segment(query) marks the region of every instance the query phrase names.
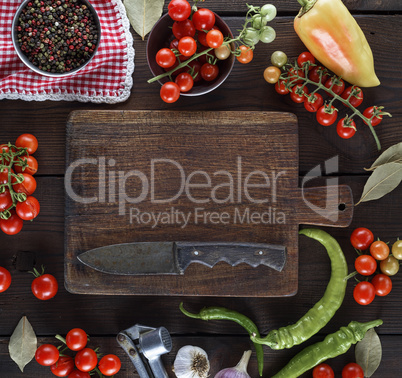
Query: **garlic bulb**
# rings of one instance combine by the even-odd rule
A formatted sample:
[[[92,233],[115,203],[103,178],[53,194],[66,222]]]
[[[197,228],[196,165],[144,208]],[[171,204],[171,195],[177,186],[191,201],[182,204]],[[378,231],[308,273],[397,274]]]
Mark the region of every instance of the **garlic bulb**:
[[[214,378],[250,378],[250,377],[247,372],[247,366],[252,352],[253,351],[249,350],[244,352],[242,357],[238,364],[235,367],[229,368],[224,369],[217,373]]]
[[[198,347],[189,345],[181,348],[178,352],[175,359],[173,369],[175,374],[177,378],[207,378],[210,366],[207,354],[204,350]]]

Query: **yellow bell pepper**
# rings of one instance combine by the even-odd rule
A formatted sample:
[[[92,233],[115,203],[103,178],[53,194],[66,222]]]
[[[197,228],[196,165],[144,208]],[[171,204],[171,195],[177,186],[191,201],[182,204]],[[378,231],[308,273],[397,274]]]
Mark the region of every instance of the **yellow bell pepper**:
[[[361,29],[355,20],[341,0],[297,0],[303,7],[294,20],[294,29],[302,41],[311,53],[326,67],[351,84],[361,87],[371,87],[379,85],[380,82],[375,73],[373,55],[370,47]]]

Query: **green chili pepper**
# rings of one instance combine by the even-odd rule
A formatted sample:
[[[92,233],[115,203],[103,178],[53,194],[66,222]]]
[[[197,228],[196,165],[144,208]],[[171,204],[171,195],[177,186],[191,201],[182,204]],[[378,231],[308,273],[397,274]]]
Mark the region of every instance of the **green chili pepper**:
[[[257,327],[251,319],[244,315],[236,311],[232,310],[222,307],[206,307],[201,310],[198,314],[191,313],[184,309],[183,304],[184,303],[180,303],[180,309],[182,313],[189,317],[197,319],[207,320],[230,320],[235,322],[242,326],[248,332],[250,336],[254,334],[259,338],[259,332]],[[263,359],[264,357],[262,345],[255,343],[254,344],[256,352],[258,365],[259,375],[262,376],[263,372]]]
[[[263,339],[256,336],[250,336],[253,342],[266,345],[273,349],[278,349],[290,348],[303,342],[315,334],[327,324],[341,305],[344,299],[347,282],[344,278],[348,275],[347,264],[343,253],[338,243],[334,238],[324,231],[319,229],[303,229],[299,233],[319,241],[326,249],[331,261],[331,277],[323,297],[301,318],[294,324],[271,331]]]
[[[367,323],[361,323],[354,321],[350,322],[347,327],[342,327],[335,333],[327,335],[323,341],[309,346],[307,347],[290,360],[288,364],[271,378],[295,378],[326,360],[340,355],[347,352],[353,343],[355,344],[363,339],[366,332],[370,329],[383,324],[382,320],[375,320]]]

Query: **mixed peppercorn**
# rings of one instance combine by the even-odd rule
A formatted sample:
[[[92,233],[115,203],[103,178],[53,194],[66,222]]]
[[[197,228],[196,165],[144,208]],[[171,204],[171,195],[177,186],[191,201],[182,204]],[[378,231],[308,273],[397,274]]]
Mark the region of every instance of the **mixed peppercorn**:
[[[28,2],[20,14],[16,26],[18,44],[31,63],[43,71],[51,73],[63,73],[71,71],[85,64],[95,52],[99,37],[99,32],[94,15],[87,5],[78,0],[35,0]]]

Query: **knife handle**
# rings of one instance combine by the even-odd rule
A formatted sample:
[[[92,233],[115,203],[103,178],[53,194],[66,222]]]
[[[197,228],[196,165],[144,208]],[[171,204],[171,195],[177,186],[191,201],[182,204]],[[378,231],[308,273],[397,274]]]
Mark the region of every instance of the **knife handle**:
[[[232,266],[235,266],[241,263],[245,263],[253,267],[264,265],[268,266],[278,271],[282,271],[286,261],[286,247],[279,245],[274,245],[259,243],[252,243],[204,242],[175,242],[175,254],[177,258],[177,264],[182,275],[187,267],[192,263],[199,263],[212,268],[216,264],[222,261],[226,262]]]

